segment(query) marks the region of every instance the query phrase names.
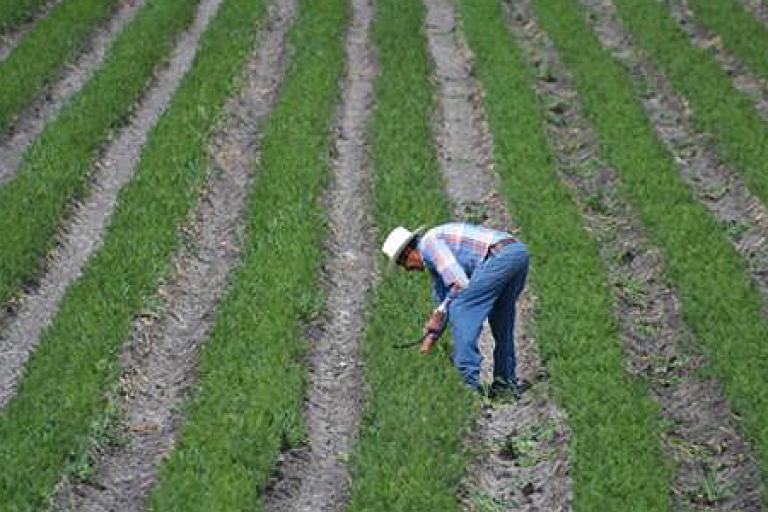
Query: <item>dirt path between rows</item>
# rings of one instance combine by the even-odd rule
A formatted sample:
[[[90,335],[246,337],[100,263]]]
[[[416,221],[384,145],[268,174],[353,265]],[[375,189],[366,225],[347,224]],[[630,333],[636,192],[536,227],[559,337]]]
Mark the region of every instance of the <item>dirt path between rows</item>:
[[[8,132],[0,137],[0,186],[17,175],[24,153],[38,135],[42,133],[45,126],[74,95],[81,89],[103,62],[112,44],[124,27],[133,20],[136,14],[145,4],[147,0],[122,0],[110,21],[94,32],[86,44],[85,50],[75,62],[65,66],[57,80],[33,101],[16,120]]]
[[[279,464],[277,477],[270,482],[264,501],[267,510],[274,512],[339,512],[346,509],[350,491],[350,477],[345,461],[353,446],[366,393],[360,344],[364,330],[368,297],[374,277],[374,240],[369,208],[371,191],[372,165],[368,149],[367,124],[373,109],[373,80],[376,67],[371,49],[370,34],[373,13],[370,0],[352,0],[352,16],[346,38],[346,74],[342,86],[342,99],[336,128],[334,180],[324,199],[330,222],[330,236],[326,243],[327,258],[321,279],[326,295],[326,308],[321,320],[312,327],[310,335],[313,345],[308,358],[310,387],[305,413],[309,437],[308,446],[285,455]]]
[[[746,64],[724,47],[721,37],[716,33],[698,22],[693,11],[689,6],[687,0],[664,0],[670,10],[673,18],[687,35],[694,46],[708,51],[716,61],[731,78],[734,88],[751,99],[759,115],[768,123],[768,80],[752,72]]]
[[[768,4],[763,0],[739,0],[753,15],[756,19],[760,22],[768,29]]]
[[[644,232],[637,213],[619,192],[620,180],[615,171],[601,162],[599,146],[592,126],[586,119],[573,82],[547,35],[538,26],[528,0],[507,2],[509,25],[537,79],[536,90],[544,105],[549,105],[547,124],[550,139],[559,161],[561,181],[573,192],[589,231],[595,236],[606,268],[630,371],[646,380],[668,423],[661,440],[664,453],[677,465],[670,494],[676,510],[762,510],[760,474],[752,450],[738,430],[721,388],[715,379],[698,379],[696,371],[708,365],[694,337],[681,318],[679,295],[664,279],[664,263],[659,249],[651,245]]]
[[[742,176],[729,167],[712,148],[713,144],[708,135],[695,132],[687,101],[675,93],[667,78],[655,69],[636,46],[621,23],[614,5],[608,0],[584,0],[584,4],[594,15],[594,28],[603,45],[625,66],[642,91],[641,100],[659,138],[674,157],[682,178],[696,197],[726,229],[727,236],[746,264],[749,275],[760,291],[765,304],[764,314],[768,317],[768,210],[748,189]]]
[[[15,395],[16,385],[27,359],[36,346],[43,331],[52,321],[66,290],[80,275],[89,257],[101,246],[103,234],[115,209],[117,196],[120,190],[132,177],[148,134],[168,105],[181,80],[191,66],[199,39],[222,0],[201,0],[193,24],[179,39],[168,66],[161,71],[156,81],[143,100],[132,121],[108,147],[104,156],[95,166],[91,178],[91,193],[74,210],[71,217],[60,231],[58,245],[47,259],[47,265],[37,287],[21,296],[15,313],[7,322],[7,327],[0,334],[0,409]]]
[[[500,510],[529,511],[537,510],[566,511],[572,508],[572,485],[567,451],[570,437],[565,413],[554,405],[534,340],[524,329],[531,319],[533,297],[526,291],[520,301],[516,326],[516,344],[518,359],[518,376],[535,382],[535,386],[516,403],[494,402],[483,407],[475,427],[466,441],[468,449],[480,455],[471,463],[460,486],[458,498],[467,511]],[[440,165],[457,218],[478,222],[502,230],[513,230],[512,221],[498,192],[497,180],[493,172],[493,141],[482,106],[482,93],[473,78],[473,59],[458,27],[453,5],[449,0],[426,0],[427,13],[426,28],[431,54],[434,61],[439,104],[433,124]],[[481,379],[489,383],[493,353],[493,339],[486,324],[480,341],[483,363]],[[503,448],[524,441],[528,447],[523,461]]]
[[[0,62],[4,61],[18,45],[25,35],[31,31],[35,27],[38,22],[48,16],[52,10],[60,4],[64,0],[49,0],[35,12],[29,20],[22,23],[10,30],[0,34]]]
[[[63,482],[55,502],[56,509],[83,511],[143,511],[148,496],[156,481],[158,468],[163,459],[172,449],[183,421],[181,407],[194,381],[199,352],[209,335],[214,323],[216,306],[226,290],[228,278],[238,262],[242,234],[245,224],[246,199],[253,182],[261,130],[276,101],[288,60],[286,34],[295,19],[296,4],[295,0],[278,0],[269,7],[268,19],[246,70],[241,91],[227,102],[223,124],[213,138],[210,151],[212,159],[208,182],[181,235],[190,240],[173,256],[172,267],[176,271],[160,288],[153,302],[161,304],[155,313],[143,315],[135,321],[133,333],[122,352],[121,396],[117,400],[125,414],[121,445],[97,454],[96,473],[89,481],[78,483]]]

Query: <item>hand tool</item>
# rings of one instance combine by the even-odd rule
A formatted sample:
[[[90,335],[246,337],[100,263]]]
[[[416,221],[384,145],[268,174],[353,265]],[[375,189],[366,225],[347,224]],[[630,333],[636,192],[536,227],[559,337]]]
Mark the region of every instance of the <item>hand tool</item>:
[[[437,337],[435,333],[430,332],[423,334],[423,336],[416,340],[401,344],[394,344],[393,348],[401,349],[410,348],[420,345],[419,351],[423,354],[428,354],[431,350],[437,341]]]

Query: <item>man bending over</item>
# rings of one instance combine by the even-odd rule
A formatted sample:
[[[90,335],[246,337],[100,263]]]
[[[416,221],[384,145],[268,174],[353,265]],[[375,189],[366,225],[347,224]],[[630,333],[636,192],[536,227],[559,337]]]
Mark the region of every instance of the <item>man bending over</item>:
[[[528,247],[508,233],[466,223],[448,223],[425,230],[420,228],[412,232],[402,227],[395,228],[389,235],[381,248],[390,259],[390,265],[400,265],[408,271],[428,271],[431,277],[433,297],[438,305],[425,326],[421,353],[428,353],[444,330],[448,320],[451,326],[455,345],[454,362],[468,386],[477,391],[482,391],[479,381],[480,366],[482,359],[478,344],[483,322],[488,318],[495,341],[492,392],[512,391],[516,396],[524,390],[517,380],[514,335],[516,302],[525,284],[528,268]]]

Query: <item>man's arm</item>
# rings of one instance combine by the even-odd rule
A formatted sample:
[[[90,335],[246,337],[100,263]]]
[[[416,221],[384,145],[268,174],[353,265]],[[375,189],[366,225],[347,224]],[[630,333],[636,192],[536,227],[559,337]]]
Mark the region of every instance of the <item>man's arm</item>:
[[[468,283],[468,278],[449,247],[441,239],[434,237],[430,237],[423,240],[421,248],[422,256],[435,270],[447,290],[441,302],[431,316],[425,327],[425,336],[435,341],[439,338],[445,328],[449,304]]]
[[[450,249],[443,241],[434,236],[426,237],[422,240],[421,249],[422,257],[430,262],[441,278],[446,287],[448,287],[450,291],[449,295],[453,294],[454,297],[462,288],[466,287],[469,281],[468,277]]]

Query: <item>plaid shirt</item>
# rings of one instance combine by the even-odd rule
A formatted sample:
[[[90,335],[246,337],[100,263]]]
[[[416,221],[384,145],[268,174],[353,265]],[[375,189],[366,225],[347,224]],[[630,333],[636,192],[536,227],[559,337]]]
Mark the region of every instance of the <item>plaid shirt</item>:
[[[444,309],[448,303],[457,294],[460,289],[466,287],[476,267],[485,260],[490,246],[503,239],[513,237],[508,233],[466,223],[449,223],[432,228],[419,239],[418,248],[431,277],[433,299]]]

